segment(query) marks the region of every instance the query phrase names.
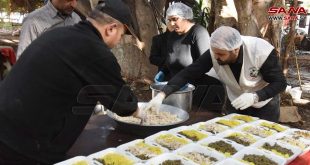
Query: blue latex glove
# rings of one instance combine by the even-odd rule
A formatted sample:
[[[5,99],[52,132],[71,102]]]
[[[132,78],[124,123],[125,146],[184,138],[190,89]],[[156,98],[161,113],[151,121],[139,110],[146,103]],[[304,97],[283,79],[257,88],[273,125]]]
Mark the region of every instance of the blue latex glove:
[[[188,87],[189,83],[187,83],[187,84],[180,88],[179,90],[182,91],[186,89]]]
[[[154,79],[155,83],[162,82],[164,81],[165,74],[161,71],[160,71],[155,75]]]

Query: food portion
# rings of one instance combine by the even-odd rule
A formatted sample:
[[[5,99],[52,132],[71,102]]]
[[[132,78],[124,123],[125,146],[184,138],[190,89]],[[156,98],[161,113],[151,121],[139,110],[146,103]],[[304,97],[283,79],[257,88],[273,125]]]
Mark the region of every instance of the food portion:
[[[267,122],[264,122],[260,123],[261,126],[269,128],[274,130],[278,132],[282,132],[286,130],[286,128],[281,125],[276,123]]]
[[[73,165],[90,165],[86,162],[88,161],[81,160],[83,161],[79,161],[72,164]]]
[[[142,160],[147,160],[158,155],[162,154],[163,152],[163,151],[160,147],[154,146],[147,144],[142,141],[132,146],[129,146],[126,150],[137,157]]]
[[[276,139],[282,142],[290,144],[298,147],[302,149],[303,150],[309,147],[310,147],[310,145],[305,142],[304,142],[299,139],[297,139],[293,137],[287,136],[283,136],[283,137]]]
[[[182,165],[184,164],[180,161],[182,160],[167,160],[163,162],[159,165]]]
[[[183,138],[181,138],[171,134],[166,134],[158,136],[155,140],[155,142],[166,148],[170,150],[175,150],[189,143],[189,141]]]
[[[249,134],[243,134],[235,132],[236,133],[232,133],[228,136],[224,138],[234,141],[239,144],[246,146],[250,146],[248,145],[255,143],[256,141],[254,137]]]
[[[185,153],[181,155],[191,160],[196,163],[200,164],[201,165],[211,165],[217,162],[218,160],[216,158],[209,156],[206,155],[202,153],[196,152],[187,152],[189,153]]]
[[[262,137],[263,138],[265,138],[272,135],[276,133],[277,132],[275,132],[268,128],[259,126],[249,126],[245,127],[241,130],[251,134]]]
[[[228,157],[233,155],[238,152],[237,151],[237,150],[230,144],[222,140],[219,141],[211,143],[210,142],[207,146],[216,150],[222,153],[226,156]]]
[[[241,120],[245,122],[250,122],[255,121],[255,118],[252,117],[247,115],[235,115],[231,118],[237,120]]]
[[[267,150],[271,151],[276,154],[283,157],[288,158],[294,154],[290,149],[285,148],[281,146],[276,143],[273,145],[268,144],[270,143],[266,143],[264,144],[263,144],[262,148],[266,149]]]
[[[204,130],[213,134],[217,134],[224,131],[229,129],[230,128],[216,123],[205,123],[207,124],[202,124],[199,126],[199,130],[200,129]]]
[[[240,121],[236,120],[222,119],[219,120],[215,123],[221,124],[227,126],[231,128],[233,128],[240,125],[242,123]]]
[[[250,154],[248,155],[244,155],[243,160],[247,162],[252,163],[255,165],[278,165],[277,163],[272,160],[271,160],[265,156],[261,155],[258,155]]]
[[[178,133],[186,137],[187,138],[192,140],[193,141],[198,141],[207,137],[208,137],[208,135],[204,133],[200,132],[196,130],[185,130],[178,132]]]
[[[295,137],[299,138],[303,138],[309,140],[310,140],[310,131],[302,130],[296,130],[298,131],[294,131],[292,135]]]
[[[104,165],[133,165],[134,163],[134,161],[130,159],[123,155],[116,153],[109,153],[100,158],[96,158],[95,160]]]

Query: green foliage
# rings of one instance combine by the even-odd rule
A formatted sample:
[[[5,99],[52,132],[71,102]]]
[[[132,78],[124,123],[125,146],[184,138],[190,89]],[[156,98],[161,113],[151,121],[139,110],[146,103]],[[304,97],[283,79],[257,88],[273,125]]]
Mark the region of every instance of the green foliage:
[[[194,16],[194,20],[195,22],[200,24],[205,27],[207,27],[209,19],[210,19],[210,8],[206,7],[205,8],[204,1],[205,0],[196,0],[199,2],[195,3],[195,4],[192,9],[193,9]]]
[[[0,12],[9,12],[10,10],[10,0],[0,0]]]

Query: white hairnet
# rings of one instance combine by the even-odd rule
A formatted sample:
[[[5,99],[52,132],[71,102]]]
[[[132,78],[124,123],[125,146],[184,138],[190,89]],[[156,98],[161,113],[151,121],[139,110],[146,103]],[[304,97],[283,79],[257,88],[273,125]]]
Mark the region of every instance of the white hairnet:
[[[182,18],[192,20],[193,18],[193,13],[192,9],[188,6],[180,2],[176,2],[178,3],[173,3],[173,4],[169,6],[166,12],[166,18],[170,16],[178,16]]]
[[[234,50],[234,49],[238,48],[242,45],[242,41],[240,33],[235,29],[231,27],[227,26],[222,26],[217,29],[211,34],[210,42],[210,46],[216,48],[223,50],[230,51]]]

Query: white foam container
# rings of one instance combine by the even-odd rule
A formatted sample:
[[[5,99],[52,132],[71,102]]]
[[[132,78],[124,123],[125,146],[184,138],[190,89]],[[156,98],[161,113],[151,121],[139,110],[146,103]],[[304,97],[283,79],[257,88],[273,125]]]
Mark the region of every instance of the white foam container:
[[[235,129],[235,130],[243,132],[249,133],[255,136],[261,137],[262,138],[266,138],[274,135],[278,133],[278,132],[272,129],[267,128],[259,125],[254,125],[250,123],[247,123],[243,125]],[[272,132],[272,134],[270,136],[264,137],[259,136],[244,130],[246,127],[253,127],[259,129],[263,129],[261,130],[265,129]]]
[[[152,144],[161,146],[160,144],[156,142],[156,138],[157,138],[162,135],[170,134],[179,138],[181,138],[188,142],[187,144],[192,143],[194,142],[178,134],[172,132],[166,131],[162,131],[160,132],[159,132],[146,138],[145,137],[145,142],[149,144]],[[186,145],[185,143],[183,146]]]
[[[213,148],[207,146],[208,144],[213,143],[218,141],[222,141],[221,140],[231,145],[232,145],[232,147],[236,149],[237,152],[243,149],[244,147],[244,146],[237,143],[233,141],[226,139],[214,136],[212,136],[208,138],[202,140],[197,143],[198,144],[202,146],[210,149],[221,154],[221,155],[226,156],[225,154],[221,152],[216,150]],[[230,155],[232,156],[235,154]]]
[[[213,133],[202,128],[200,128],[206,125],[211,125],[219,127],[223,129],[223,130],[222,132],[227,130],[231,128],[228,128],[230,127],[224,126],[220,124],[215,123],[212,119],[211,121],[204,122],[200,122],[192,125],[191,126],[197,129],[199,129],[210,133],[214,135],[219,134],[217,133],[222,133],[220,132]]]
[[[130,142],[123,144],[117,147],[117,149],[118,149],[124,152],[128,153],[134,157],[135,157],[141,161],[141,162],[145,162],[147,160],[142,160],[135,156],[135,155],[128,151],[126,151],[129,147],[134,146],[139,143],[145,141],[142,139],[137,139],[135,140],[134,140]],[[144,142],[145,143],[152,146],[157,147],[162,151],[162,154],[168,152],[169,152],[169,150],[158,145],[151,144]]]
[[[237,160],[242,160],[245,154],[246,155],[253,155],[251,154],[257,155],[261,155],[259,156],[263,155],[267,157],[269,159],[275,162],[279,165],[285,165],[286,161],[286,160],[280,157],[275,155],[271,155],[270,153],[263,151],[265,150],[260,150],[256,148],[248,147],[245,148],[237,153],[238,154],[236,154],[232,157]]]
[[[265,120],[259,119],[261,120],[258,120],[250,124],[257,125],[263,126],[261,124],[264,122],[266,122],[270,124],[276,124],[284,128],[286,130],[283,131],[279,131],[281,132],[277,131],[278,132],[280,132],[278,133],[283,132],[291,128],[288,127],[274,122],[272,122]],[[266,128],[268,128],[267,126]]]
[[[243,163],[237,160],[232,158],[227,158],[229,159],[226,159],[216,164],[217,165],[249,165],[244,163]]]
[[[77,163],[81,161],[85,161],[86,162],[90,165],[94,164],[93,163],[91,160],[84,156],[78,156],[71,158],[67,160],[54,164],[57,165],[74,165],[72,164]]]
[[[279,141],[265,139],[263,140],[262,140],[258,142],[251,146],[262,150],[263,150],[270,153],[281,157],[285,159],[286,159],[286,163],[288,163],[295,159],[296,157],[302,153],[302,150],[300,148],[287,144],[279,142]],[[263,148],[261,147],[266,143],[267,143],[272,146],[276,144],[277,144],[282,147],[290,150],[293,152],[293,155],[288,158],[286,158],[271,151]]]
[[[259,118],[257,117],[255,117],[247,115],[240,114],[234,113],[230,114],[229,114],[225,116],[222,117],[224,118],[236,120],[238,120],[240,119],[234,119],[235,116],[248,116],[252,118],[253,120],[254,121],[250,121],[253,122],[257,120],[259,120]],[[243,120],[240,120],[241,121],[245,122],[246,123],[251,123],[249,122],[247,122]]]
[[[234,133],[239,133],[247,137],[252,137],[255,141],[248,146],[250,146],[262,139],[262,138],[248,133],[236,130],[228,130],[224,132],[217,135],[219,136],[216,137],[225,138],[229,136]],[[240,145],[242,145],[241,143]]]
[[[130,154],[116,148],[109,148],[92,154],[88,156],[87,155],[87,159],[91,160],[97,164],[99,163],[95,160],[93,159],[97,159],[101,158],[110,153],[116,153],[124,156],[128,159],[134,161],[132,162],[137,163],[141,160],[139,159],[138,159]]]
[[[191,143],[191,144],[186,145],[178,149],[173,152],[174,153],[181,156],[185,157],[185,159],[189,159],[182,155],[189,152],[196,152],[201,153],[208,156],[215,158],[219,161],[216,162],[219,162],[225,159],[225,156],[217,152],[213,152],[215,151],[205,147],[202,147],[202,146],[195,143]],[[192,160],[191,160],[191,161],[195,162]],[[215,161],[214,165],[216,163]]]
[[[206,138],[210,136],[211,136],[213,135],[209,132],[202,130],[198,129],[197,127],[191,126],[179,126],[181,127],[174,128],[169,130],[169,132],[176,134],[177,134],[188,139],[190,139],[185,136],[180,134],[179,132],[186,130],[194,130],[206,135],[208,136]],[[202,140],[201,138],[200,140]]]
[[[296,134],[295,133],[296,131],[300,131],[306,133],[310,135],[310,131],[304,130],[294,128],[290,128],[292,129],[289,129],[284,132],[283,133],[294,136],[300,136],[300,137],[302,140],[306,140],[310,142],[310,137],[301,136]]]
[[[197,164],[193,162],[188,160],[189,159],[184,159],[184,157],[182,157],[173,153],[167,153],[160,155],[149,160],[144,164],[147,165],[159,165],[165,161],[168,160],[181,160],[182,164],[187,165],[197,165]]]
[[[275,140],[278,141],[282,143],[286,143],[292,146],[294,146],[300,148],[302,150],[302,154],[300,155],[302,155],[308,152],[309,150],[310,152],[310,142],[306,140],[305,140],[302,138],[293,137],[292,135],[287,134],[284,132],[283,132],[269,138],[267,139],[271,140]],[[286,137],[291,138],[295,140],[299,140],[297,141],[301,143],[306,146],[304,147],[306,148],[303,148],[297,145],[292,144],[288,142],[281,140],[279,140],[283,137]]]

